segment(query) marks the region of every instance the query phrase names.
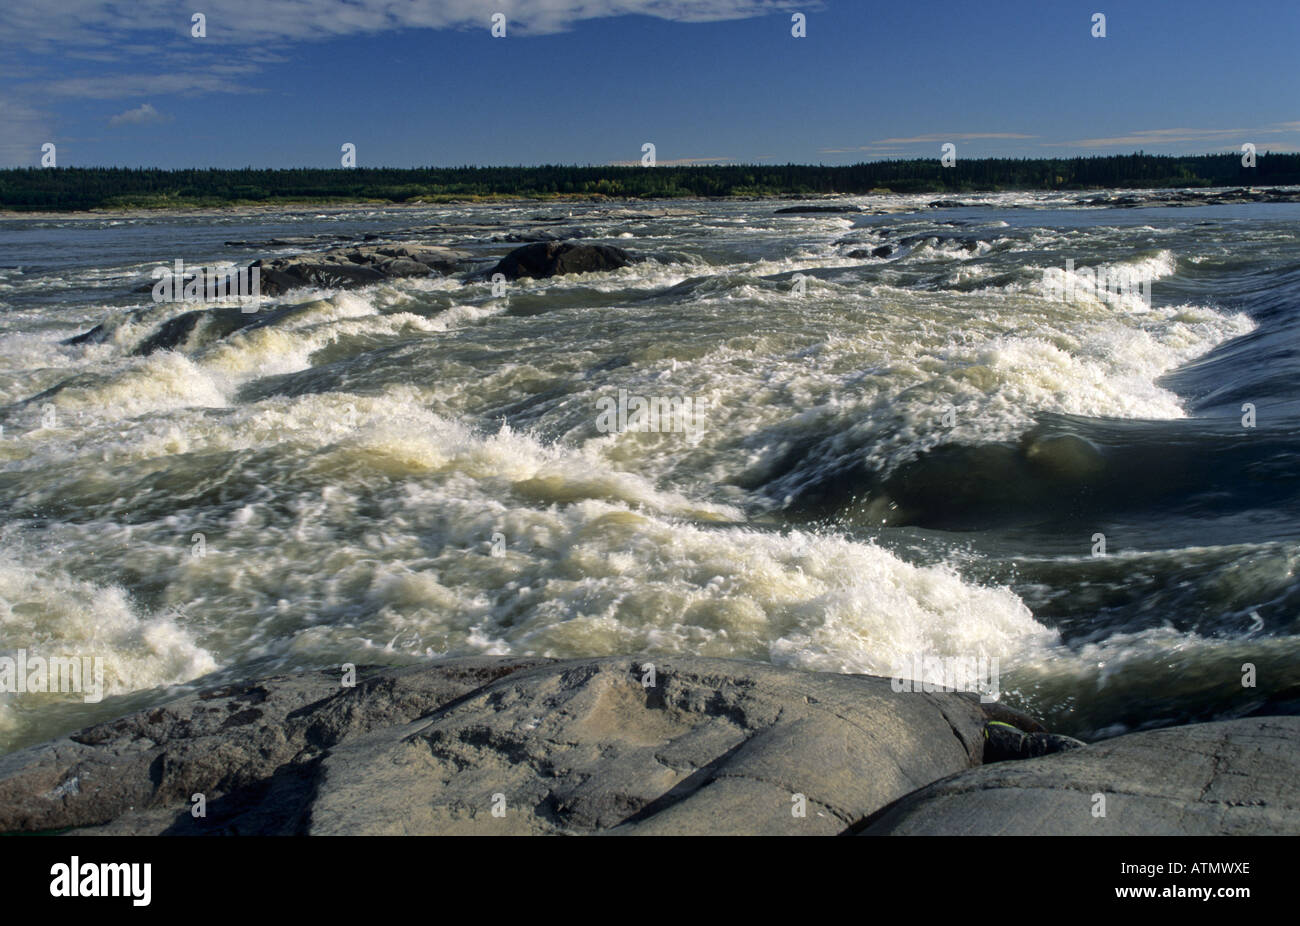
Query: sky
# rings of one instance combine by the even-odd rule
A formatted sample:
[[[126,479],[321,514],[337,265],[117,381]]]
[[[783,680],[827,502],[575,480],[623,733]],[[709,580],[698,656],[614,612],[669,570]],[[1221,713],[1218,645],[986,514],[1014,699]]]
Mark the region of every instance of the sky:
[[[775,2],[771,0],[127,0],[0,0],[0,166],[39,166],[44,144],[54,143],[58,166],[263,167],[340,167],[343,144],[355,145],[357,167],[640,163],[644,143],[654,144],[657,163],[851,163],[897,157],[938,157],[949,142],[959,157],[1048,157],[1129,153],[1193,153],[1300,150],[1300,0],[989,0]],[[505,37],[492,36],[493,14],[504,15]],[[1094,36],[1096,13],[1105,15],[1105,37]],[[195,36],[194,14],[202,13],[205,36]],[[791,34],[801,13],[806,36]]]

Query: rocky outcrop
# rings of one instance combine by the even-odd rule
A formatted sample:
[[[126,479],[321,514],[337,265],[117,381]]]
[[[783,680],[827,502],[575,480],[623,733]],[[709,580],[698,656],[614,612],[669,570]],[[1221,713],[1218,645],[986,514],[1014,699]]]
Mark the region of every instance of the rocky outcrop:
[[[1300,835],[1300,716],[1248,718],[1134,733],[1041,758],[985,765],[920,789],[874,817],[862,831],[869,835]]]
[[[1076,199],[1074,204],[1112,208],[1171,207],[1217,205],[1264,202],[1300,202],[1300,190],[1277,188],[1238,188],[1225,190],[1145,190],[1128,193],[1116,193],[1106,192]]]
[[[470,253],[462,250],[435,246],[388,243],[347,247],[280,258],[256,260],[246,268],[259,270],[260,295],[276,296],[294,289],[312,286],[331,288],[356,287],[400,278],[451,274],[474,266]],[[178,293],[198,275],[207,280],[221,277],[214,268],[200,268],[183,274],[174,287]],[[157,280],[136,286],[134,293],[151,293],[157,284]],[[75,337],[64,343],[80,343]]]
[[[257,295],[276,296],[304,287],[350,288],[402,278],[452,274],[475,267],[476,262],[468,251],[435,246],[390,243],[356,246],[282,258],[257,260],[239,273],[258,268]],[[197,300],[193,304],[203,306],[166,320],[132,352],[144,356],[163,349],[172,349],[185,344],[208,343],[248,327],[268,323],[268,313],[260,310],[247,312],[238,307],[207,307]],[[199,292],[225,293],[231,274],[210,268],[199,268],[166,281],[178,295],[184,292],[186,286],[199,279]],[[66,345],[100,344],[112,336],[112,324],[99,324],[87,331],[61,341]],[[158,279],[137,286],[133,292],[144,294],[154,292]],[[131,313],[133,322],[147,317],[145,308]],[[251,274],[246,275],[248,287],[252,286]],[[216,289],[216,280],[221,280],[222,289]],[[287,243],[288,239],[268,243]]]
[[[391,279],[435,275],[448,275],[471,266],[469,252],[449,248],[418,245],[385,244],[360,246],[254,262],[251,267],[259,268],[262,295],[274,296],[296,288],[311,286],[332,288],[368,285]]]
[[[559,275],[613,270],[631,264],[634,259],[629,253],[617,247],[605,245],[576,244],[571,242],[547,241],[526,245],[511,252],[494,267],[485,273],[486,278],[500,273],[510,280],[527,277],[544,278]]]
[[[1125,833],[1300,833],[1300,718],[1258,718],[1133,734],[1089,746],[1048,732],[1023,714],[955,692],[895,692],[888,679],[805,672],[746,662],[691,657],[645,660],[623,657],[568,660],[478,657],[361,671],[354,686],[344,686],[339,672],[310,672],[215,687],[0,758],[0,833],[72,831],[83,834],[550,834]],[[1094,817],[1095,793],[1106,796],[1106,817]]]
[[[539,660],[467,659],[428,668],[380,670],[362,678],[355,687],[342,688],[339,672],[267,677],[250,683],[208,689],[166,705],[92,727],[51,742],[0,757],[0,832],[48,831],[107,824],[97,832],[164,833],[285,833],[303,831],[322,759],[339,744],[377,729],[405,725],[503,676],[535,664]],[[197,792],[208,801],[208,817],[195,819],[188,809]]]
[[[339,673],[305,673],[210,690],[0,758],[0,832],[65,830],[104,833],[836,833],[925,783],[971,767],[981,761],[983,728],[988,716],[972,696],[949,693],[894,693],[886,679],[803,672],[738,661],[691,658],[642,661],[626,658],[571,660],[475,658],[363,673],[355,687],[341,688]],[[207,817],[189,813],[194,795],[205,795]]]

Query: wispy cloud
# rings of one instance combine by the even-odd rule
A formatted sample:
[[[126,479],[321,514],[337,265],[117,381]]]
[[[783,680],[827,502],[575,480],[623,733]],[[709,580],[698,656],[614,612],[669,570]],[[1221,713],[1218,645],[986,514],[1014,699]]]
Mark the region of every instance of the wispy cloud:
[[[1119,136],[1083,139],[1070,141],[1042,143],[1050,147],[1102,148],[1110,147],[1122,147],[1127,148],[1193,142],[1213,142],[1233,139],[1240,143],[1250,141],[1258,143],[1262,136],[1300,133],[1300,122],[1281,122],[1260,127],[1219,129],[1203,128],[1175,128],[1142,130]]]
[[[43,83],[37,88],[39,96],[70,97],[85,99],[119,99],[149,95],[200,93],[235,93],[258,92],[256,88],[248,87],[212,74],[196,73],[176,73],[158,74],[139,73],[135,74],[116,74],[93,77],[70,78]]]
[[[733,157],[685,157],[672,159],[656,159],[656,166],[686,166],[698,164],[721,164],[739,161]],[[633,161],[610,161],[607,166],[641,166],[641,160]]]
[[[1028,139],[1038,137],[1033,135],[1017,133],[937,133],[905,138],[891,138],[878,140],[873,144],[893,146],[939,142],[986,139]]]
[[[806,11],[823,8],[819,0],[496,0],[250,0],[209,0],[185,7],[172,0],[60,0],[58,15],[52,15],[48,0],[3,0],[0,4],[0,71],[6,59],[30,58],[6,74],[13,82],[0,96],[24,101],[0,106],[0,130],[8,163],[30,163],[29,135],[53,120],[39,111],[65,99],[114,100],[172,95],[262,93],[254,78],[266,65],[291,59],[294,44],[351,36],[410,30],[489,30],[494,12],[506,14],[508,35],[523,36],[565,32],[583,21],[635,14],[688,23],[744,19],[796,9]],[[154,119],[140,108],[111,117],[112,125],[139,124]],[[194,7],[204,12],[206,36],[192,36]],[[240,46],[232,59],[231,46]]]
[[[1043,143],[1047,147],[1065,147],[1088,148],[1146,146],[1183,142],[1214,141],[1249,134],[1251,130],[1239,128],[1229,129],[1210,129],[1173,128],[1144,130],[1118,136]]]
[[[974,140],[997,139],[1031,139],[1039,136],[1019,133],[999,132],[967,133],[937,133],[907,137],[899,137],[879,139],[864,145],[844,147],[822,148],[819,153],[828,154],[845,154],[864,153],[888,155],[905,153],[904,148],[919,145]]]
[[[410,29],[443,29],[488,28],[493,12],[505,13],[509,32],[522,35],[565,32],[581,21],[634,14],[682,22],[706,22],[742,19],[795,9],[804,10],[820,9],[822,3],[784,0],[492,0],[330,0],[207,0],[201,5],[206,21],[206,41],[258,44],[279,40],[309,40]],[[190,37],[192,11],[169,0],[134,0],[130,4],[103,0],[63,0],[59,16],[51,16],[46,0],[7,0],[0,8],[0,43],[16,43],[26,47],[43,42],[101,48],[119,45],[121,35],[133,33],[165,33]]]

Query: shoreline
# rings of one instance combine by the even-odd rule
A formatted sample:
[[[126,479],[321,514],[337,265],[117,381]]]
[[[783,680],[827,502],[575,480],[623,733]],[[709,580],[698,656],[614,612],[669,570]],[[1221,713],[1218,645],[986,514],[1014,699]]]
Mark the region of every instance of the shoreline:
[[[286,200],[273,203],[234,202],[222,205],[133,206],[96,208],[81,210],[35,211],[0,209],[0,219],[62,220],[119,218],[247,216],[300,212],[420,211],[433,208],[488,205],[515,206],[538,204],[576,204],[653,207],[658,203],[666,215],[672,204],[691,202],[773,202],[841,203],[845,201],[908,196],[937,196],[944,197],[929,206],[949,208],[968,207],[960,198],[1008,194],[1077,194],[1076,205],[1106,206],[1095,194],[1113,193],[1112,202],[1119,207],[1221,205],[1213,200],[1231,194],[1241,194],[1240,205],[1261,201],[1249,197],[1269,195],[1275,203],[1300,202],[1300,188],[1292,184],[1207,187],[1097,187],[1074,189],[1031,188],[952,192],[942,190],[897,192],[885,190],[860,193],[804,194],[788,192],[754,195],[615,197],[598,194],[492,195],[429,201],[351,200]],[[1151,202],[1133,202],[1134,197],[1146,197]]]

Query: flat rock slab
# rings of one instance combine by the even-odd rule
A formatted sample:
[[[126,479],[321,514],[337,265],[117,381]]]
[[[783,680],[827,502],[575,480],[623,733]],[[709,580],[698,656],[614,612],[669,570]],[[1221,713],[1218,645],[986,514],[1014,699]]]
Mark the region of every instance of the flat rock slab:
[[[728,660],[667,658],[654,664],[654,684],[646,687],[648,665],[625,658],[570,661],[513,673],[423,721],[346,744],[325,759],[310,826],[312,833],[463,834],[597,833],[712,834],[833,834],[915,787],[979,762],[984,715],[975,701],[954,694],[896,694],[885,679],[808,673]]]
[[[863,835],[1300,835],[1300,716],[1246,718],[1129,734],[1067,752],[1029,760],[985,765],[931,785],[889,807],[863,830]],[[1098,794],[1105,797],[1105,816],[1094,815]]]
[[[560,661],[534,658],[479,657],[362,673],[355,687],[342,688],[338,672],[271,677],[201,693],[0,758],[0,832],[67,830],[104,834],[315,833],[499,834],[512,833],[837,833],[911,791],[979,763],[986,712],[973,696],[950,693],[894,693],[887,679],[811,673],[731,660],[669,658],[650,663],[625,657]],[[207,817],[190,816],[193,795],[204,795]]]

